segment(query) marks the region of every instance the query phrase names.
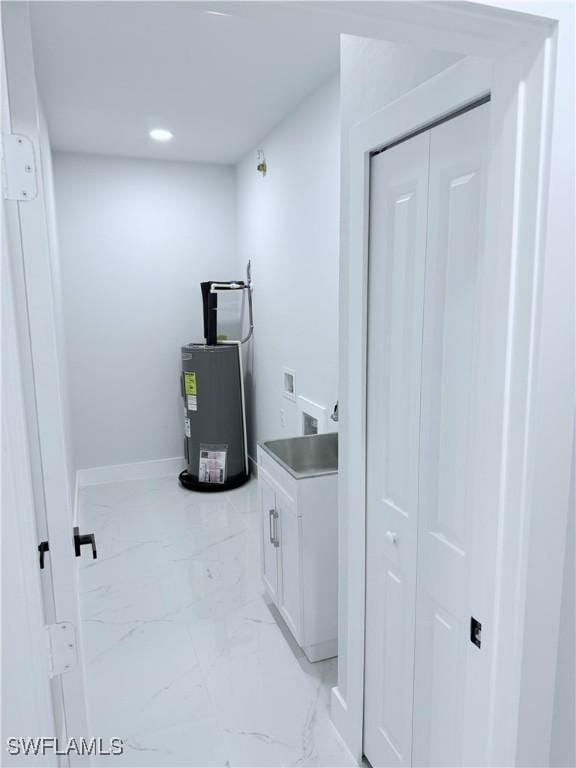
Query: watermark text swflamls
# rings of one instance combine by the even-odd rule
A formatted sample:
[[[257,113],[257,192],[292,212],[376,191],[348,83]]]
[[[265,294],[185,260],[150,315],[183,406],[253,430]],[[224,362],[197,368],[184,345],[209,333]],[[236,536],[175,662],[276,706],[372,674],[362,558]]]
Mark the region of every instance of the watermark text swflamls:
[[[124,750],[123,739],[115,737],[106,740],[100,737],[94,737],[89,739],[72,737],[64,740],[54,737],[9,737],[6,741],[7,752],[12,756],[28,756],[32,755],[43,756],[51,754],[61,756],[75,755],[80,756],[118,756],[123,754]]]

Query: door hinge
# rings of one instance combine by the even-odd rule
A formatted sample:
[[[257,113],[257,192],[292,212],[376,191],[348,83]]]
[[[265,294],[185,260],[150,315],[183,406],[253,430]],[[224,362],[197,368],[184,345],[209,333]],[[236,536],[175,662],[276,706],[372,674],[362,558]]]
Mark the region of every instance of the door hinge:
[[[51,678],[69,671],[77,664],[77,644],[75,626],[69,622],[60,622],[45,626],[47,636],[49,668],[49,675]]]
[[[33,143],[27,136],[19,134],[2,134],[2,186],[3,198],[8,200],[27,201],[34,199],[37,194],[37,173]]]

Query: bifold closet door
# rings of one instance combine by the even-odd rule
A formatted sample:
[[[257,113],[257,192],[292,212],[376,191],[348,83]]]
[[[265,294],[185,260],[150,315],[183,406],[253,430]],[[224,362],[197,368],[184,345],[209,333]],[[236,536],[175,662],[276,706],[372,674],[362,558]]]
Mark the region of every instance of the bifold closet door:
[[[488,654],[471,640],[486,643],[471,632],[471,621],[482,622],[491,611],[486,596],[478,600],[485,579],[486,559],[492,510],[474,510],[474,487],[490,479],[478,477],[477,447],[483,424],[478,395],[486,380],[478,355],[479,328],[490,327],[490,318],[479,316],[490,284],[482,270],[489,108],[487,103],[377,155],[371,161],[371,184],[368,334],[366,611],[364,753],[373,766],[456,766],[481,764],[483,742],[481,701],[489,681]]]
[[[481,753],[482,687],[488,685],[487,653],[471,641],[471,617],[486,622],[479,599],[487,560],[482,530],[491,527],[493,510],[474,510],[474,488],[491,481],[489,477],[478,477],[477,443],[488,413],[480,411],[478,396],[488,379],[479,362],[479,330],[490,325],[490,317],[480,317],[484,301],[483,291],[491,290],[491,281],[483,279],[482,264],[490,107],[487,103],[431,130],[429,198],[422,378],[419,526],[418,542],[413,765],[418,766],[456,766],[481,764]],[[483,645],[490,644],[489,628],[484,627]]]
[[[421,358],[428,200],[428,180],[430,133],[426,132],[373,157],[371,163],[369,298],[367,468],[367,545],[364,752],[373,766],[407,766],[411,765],[418,489],[418,460],[420,425]]]

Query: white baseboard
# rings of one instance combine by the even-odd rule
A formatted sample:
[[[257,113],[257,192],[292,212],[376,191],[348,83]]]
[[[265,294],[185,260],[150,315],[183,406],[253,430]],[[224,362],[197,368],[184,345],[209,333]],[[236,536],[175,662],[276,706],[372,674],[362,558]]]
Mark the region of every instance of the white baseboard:
[[[122,481],[153,478],[178,474],[187,465],[183,457],[172,458],[90,468],[77,470],[76,489],[87,486]]]

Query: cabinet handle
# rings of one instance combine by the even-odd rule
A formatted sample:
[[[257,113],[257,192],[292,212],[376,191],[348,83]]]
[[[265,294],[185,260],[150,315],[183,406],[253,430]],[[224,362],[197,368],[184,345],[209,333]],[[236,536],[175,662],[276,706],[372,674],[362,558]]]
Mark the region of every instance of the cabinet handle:
[[[280,544],[278,536],[278,529],[277,522],[279,517],[279,513],[275,510],[273,510],[274,526],[274,538],[273,543],[276,548],[277,548],[281,545]]]
[[[275,514],[275,510],[270,508],[269,513],[269,537],[270,543],[275,545],[275,542],[273,526],[273,519]]]
[[[386,536],[390,543],[395,544],[397,543],[398,539],[397,533],[393,531],[388,530],[387,532],[386,530]]]

